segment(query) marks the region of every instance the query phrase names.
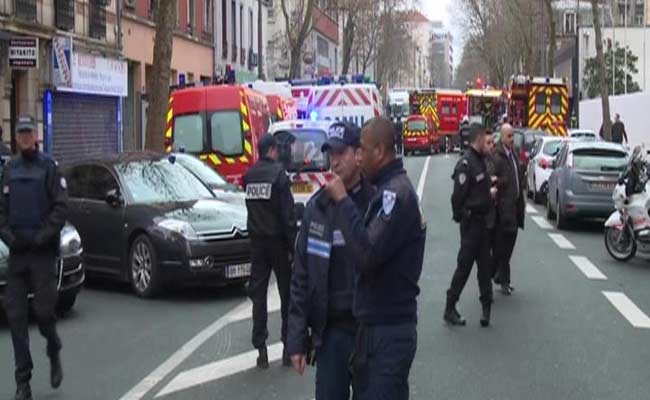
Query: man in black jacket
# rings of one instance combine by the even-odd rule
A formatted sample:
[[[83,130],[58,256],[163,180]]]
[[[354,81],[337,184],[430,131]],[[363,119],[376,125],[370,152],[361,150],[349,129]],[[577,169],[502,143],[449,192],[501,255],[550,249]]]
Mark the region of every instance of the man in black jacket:
[[[47,341],[47,354],[51,363],[50,381],[52,388],[59,388],[63,378],[60,355],[62,345],[56,329],[55,305],[58,299],[56,269],[56,261],[59,250],[59,236],[66,219],[67,205],[67,185],[56,164],[52,159],[36,150],[36,124],[32,117],[20,117],[16,125],[16,145],[18,153],[4,168],[2,179],[3,194],[0,198],[0,237],[9,248],[10,253],[5,298],[5,308],[11,332],[15,358],[16,400],[32,400],[30,384],[33,365],[29,347],[28,324],[29,309],[28,294],[33,293],[33,306],[40,331]]]
[[[285,169],[277,160],[279,155],[275,139],[270,135],[264,135],[259,139],[258,146],[260,160],[246,172],[243,179],[246,192],[246,204],[248,212],[248,229],[251,239],[252,265],[249,286],[249,295],[253,303],[253,321],[252,344],[259,352],[257,363],[258,368],[269,368],[266,341],[268,337],[267,322],[268,315],[267,304],[267,292],[271,271],[275,273],[281,301],[282,326],[281,331],[282,340],[286,347],[286,334],[291,273],[290,264],[297,230],[293,196],[290,189],[290,182]],[[291,363],[285,348],[283,364],[289,367]]]
[[[345,242],[354,258],[355,274],[355,287],[353,311],[359,325],[354,351],[351,361],[355,386],[355,397],[360,400],[406,400],[409,396],[408,378],[417,347],[417,297],[420,291],[418,283],[422,269],[426,235],[426,225],[420,210],[418,198],[400,159],[395,157],[394,128],[390,120],[378,116],[367,122],[362,129],[361,140],[363,172],[377,188],[366,213],[360,212],[357,206],[349,195],[341,178],[335,177],[327,187],[327,193],[336,204],[336,220],[341,229]]]
[[[354,285],[354,259],[341,231],[334,222],[335,204],[324,191],[319,191],[307,204],[298,236],[292,274],[287,346],[294,368],[302,375],[308,360],[310,348],[316,349],[316,400],[348,400],[350,396],[351,377],[347,366],[353,347],[357,324],[352,313]],[[360,212],[364,212],[373,193],[370,184],[361,177],[360,129],[350,123],[336,123],[329,129],[329,137],[322,150],[329,153],[332,171],[343,180],[348,194]],[[311,328],[311,338],[308,338],[307,328]]]
[[[497,204],[497,218],[496,231],[497,235],[494,282],[500,285],[504,294],[510,295],[513,290],[511,283],[511,274],[510,261],[516,242],[518,229],[523,229],[524,223],[525,202],[524,195],[525,191],[523,169],[519,163],[514,148],[514,131],[511,125],[505,123],[502,127],[501,143],[497,144],[495,163],[499,194]]]

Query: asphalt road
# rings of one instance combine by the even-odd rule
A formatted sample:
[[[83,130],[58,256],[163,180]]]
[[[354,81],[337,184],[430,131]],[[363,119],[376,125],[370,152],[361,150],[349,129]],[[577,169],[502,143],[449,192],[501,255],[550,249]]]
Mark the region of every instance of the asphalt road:
[[[492,327],[479,328],[480,307],[475,274],[470,279],[458,307],[468,321],[467,327],[449,327],[442,322],[445,294],[454,269],[459,236],[450,211],[451,172],[457,156],[431,156],[406,158],[407,169],[416,188],[426,163],[429,167],[422,185],[422,206],[429,227],[419,301],[418,349],[410,380],[412,399],[517,400],[580,399],[648,399],[650,388],[647,363],[650,358],[650,320],[649,261],[635,259],[623,265],[612,260],[604,248],[600,222],[580,223],[561,233],[544,223],[542,206],[530,206],[525,229],[520,235],[513,259],[513,284],[516,290],[510,298],[495,292]],[[45,345],[35,325],[31,328],[33,356],[36,367],[32,384],[36,399],[98,400],[181,399],[213,400],[262,399],[311,400],[315,393],[313,368],[300,378],[293,370],[279,366],[279,317],[277,297],[271,290],[270,352],[275,361],[267,371],[253,369],[255,354],[250,347],[250,303],[241,290],[183,290],[153,301],[139,300],[130,294],[127,286],[92,282],[81,293],[73,313],[60,321],[59,328],[64,344],[63,360],[66,374],[63,385],[57,392],[48,387],[48,366],[44,351]],[[13,359],[7,323],[0,321],[0,400],[13,396]],[[563,235],[553,239],[548,234]]]

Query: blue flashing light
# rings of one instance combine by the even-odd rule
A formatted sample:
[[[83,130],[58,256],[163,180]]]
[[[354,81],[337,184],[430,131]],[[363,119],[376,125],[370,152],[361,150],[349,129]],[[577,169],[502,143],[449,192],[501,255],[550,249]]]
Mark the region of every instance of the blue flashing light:
[[[309,115],[311,121],[316,121],[318,118],[318,112],[314,110],[312,110]]]

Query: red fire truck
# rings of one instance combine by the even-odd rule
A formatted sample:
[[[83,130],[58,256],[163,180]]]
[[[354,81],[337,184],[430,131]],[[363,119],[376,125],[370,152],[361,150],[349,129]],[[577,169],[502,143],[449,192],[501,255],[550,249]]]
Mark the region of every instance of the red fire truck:
[[[437,110],[440,122],[439,133],[443,138],[442,147],[448,152],[460,144],[458,136],[462,119],[466,114],[466,97],[462,91],[449,89],[437,89]]]

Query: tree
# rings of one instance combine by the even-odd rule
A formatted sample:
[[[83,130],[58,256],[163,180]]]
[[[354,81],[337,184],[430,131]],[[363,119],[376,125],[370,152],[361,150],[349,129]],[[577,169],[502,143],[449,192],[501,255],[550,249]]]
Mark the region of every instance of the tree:
[[[156,0],[154,5],[156,28],[152,71],[148,87],[149,105],[147,111],[146,146],[147,150],[163,151],[164,142],[163,135],[166,125],[166,119],[170,86],[171,64],[174,28],[176,24],[177,14],[176,0]]]
[[[305,42],[312,28],[312,17],[315,4],[315,0],[281,0],[281,8],[285,20],[286,38],[289,46],[290,60],[290,65],[289,78],[299,78],[301,74],[302,53]]]
[[[591,0],[593,18],[593,22],[595,33],[595,41],[597,56],[597,64],[596,73],[598,77],[599,89],[601,100],[603,124],[602,123],[604,140],[611,141],[611,122],[609,102],[608,91],[606,79],[606,70],[605,59],[603,51],[603,42],[599,11],[599,0]]]
[[[617,93],[624,93],[627,80],[627,93],[639,92],[641,89],[637,82],[634,81],[632,74],[638,73],[637,64],[638,58],[628,47],[624,49],[616,42],[613,49],[610,45],[605,55],[606,80],[608,87],[608,96]],[[593,98],[599,95],[599,84],[597,72],[598,68],[597,57],[586,59],[583,83],[588,98]],[[612,90],[612,62],[615,61],[614,69],[615,73],[615,91]],[[626,52],[627,54],[627,65],[624,65],[625,61]]]
[[[546,13],[549,21],[549,42],[547,66],[547,75],[554,76],[555,57],[556,45],[556,27],[553,8],[552,5],[552,0],[544,0],[545,5],[546,9]]]
[[[380,86],[387,87],[394,87],[399,80],[402,74],[414,74],[413,69],[415,65],[414,54],[414,44],[408,29],[408,23],[409,11],[404,0],[381,0],[378,5],[379,11],[379,27],[377,48],[376,67],[377,69],[376,80]]]

